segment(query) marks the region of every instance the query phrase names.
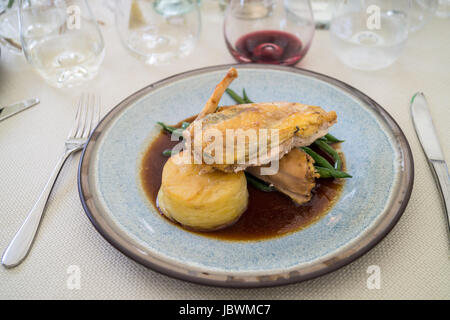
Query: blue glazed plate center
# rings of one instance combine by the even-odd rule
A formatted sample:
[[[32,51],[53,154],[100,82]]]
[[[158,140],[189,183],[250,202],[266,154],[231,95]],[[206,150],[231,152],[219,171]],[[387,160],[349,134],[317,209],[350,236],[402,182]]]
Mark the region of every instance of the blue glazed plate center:
[[[92,161],[95,196],[101,208],[126,236],[131,238],[150,254],[175,263],[199,270],[212,270],[220,272],[264,272],[269,273],[319,262],[359,240],[382,215],[391,201],[391,195],[396,186],[400,168],[398,148],[391,132],[381,118],[362,101],[343,90],[327,82],[305,75],[280,71],[242,68],[231,87],[238,89],[245,88],[251,99],[255,101],[288,101],[320,106],[327,111],[334,110],[338,113],[338,123],[331,128],[330,132],[347,141],[341,146],[346,156],[347,171],[354,176],[346,182],[340,199],[325,217],[305,229],[282,237],[259,241],[246,241],[234,242],[208,238],[185,231],[169,223],[156,212],[142,190],[139,178],[139,168],[144,152],[160,130],[155,122],[175,123],[199,112],[217,84],[224,75],[224,71],[213,71],[175,80],[150,92],[131,104],[109,123],[98,139]],[[225,105],[235,104],[225,95],[220,104]]]

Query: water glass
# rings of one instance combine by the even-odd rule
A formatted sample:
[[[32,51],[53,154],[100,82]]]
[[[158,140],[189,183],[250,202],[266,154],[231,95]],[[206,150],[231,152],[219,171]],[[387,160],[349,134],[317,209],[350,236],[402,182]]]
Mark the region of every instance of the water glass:
[[[316,25],[316,29],[328,29],[332,14],[332,0],[311,0],[311,4],[314,16],[314,20]]]
[[[438,0],[411,0],[411,9],[409,15],[409,32],[415,32],[422,28],[434,15],[438,4]]]
[[[201,18],[197,0],[155,0],[151,1],[145,0],[117,0],[115,11],[115,18],[117,30],[124,46],[134,55],[150,65],[165,64],[175,59],[188,56],[194,50],[201,28]]]
[[[450,0],[438,0],[437,10],[436,11],[436,15],[441,18],[449,18],[450,16]]]
[[[11,52],[17,54],[22,54],[22,49],[20,43],[19,29],[18,10],[18,0],[12,2],[9,0],[0,0],[0,40],[1,44],[7,48]]]
[[[389,66],[396,61],[405,45],[408,37],[408,16],[410,8],[410,0],[339,0],[335,2],[334,13],[330,25],[330,32],[332,47],[334,52],[343,63],[351,67],[362,70],[378,70]]]
[[[24,53],[27,60],[44,79],[50,84],[57,87],[70,87],[81,84],[91,79],[96,75],[104,57],[104,44],[102,36],[96,21],[88,5],[86,0],[19,0],[20,37]]]
[[[313,37],[315,27],[310,3],[306,0],[231,0],[226,13],[224,24],[224,34],[227,47],[231,54],[237,61],[246,63],[250,62],[287,65],[294,65],[304,58],[309,48]]]

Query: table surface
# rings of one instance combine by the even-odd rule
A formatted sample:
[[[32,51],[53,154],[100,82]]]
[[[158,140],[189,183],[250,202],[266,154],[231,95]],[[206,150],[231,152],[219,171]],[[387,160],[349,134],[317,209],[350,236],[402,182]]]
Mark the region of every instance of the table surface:
[[[450,19],[435,19],[409,38],[405,49],[397,62],[389,68],[374,72],[356,71],[345,66],[332,54],[328,31],[316,31],[310,51],[299,66],[337,78],[357,88],[382,105],[400,125],[410,143],[415,163],[415,180],[411,199],[400,221],[385,239],[364,256],[335,272],[306,282],[279,287],[258,289],[229,289],[204,286],[173,279],[148,269],[127,258],[108,243],[94,228],[83,211],[78,195],[76,178],[79,154],[75,155],[63,169],[53,191],[34,246],[27,259],[19,266],[13,269],[0,268],[0,298],[7,299],[202,299],[389,299],[450,298],[450,247],[446,221],[436,186],[414,130],[409,111],[409,100],[416,91],[423,91],[427,96],[434,121],[447,161],[450,159]],[[204,1],[202,12],[203,27],[199,43],[192,55],[166,66],[147,66],[130,55],[122,46],[115,31],[112,13],[105,8],[102,0],[94,0],[94,14],[106,24],[100,27],[105,39],[106,55],[98,76],[85,86],[69,89],[57,89],[49,86],[33,71],[22,56],[16,56],[3,50],[0,62],[0,106],[31,97],[39,97],[41,101],[39,105],[0,123],[0,252],[5,249],[36,200],[63,149],[63,144],[74,117],[77,99],[82,92],[91,92],[101,95],[104,114],[130,94],[151,83],[177,73],[202,67],[235,62],[227,51],[222,34],[223,15],[215,1]],[[372,265],[379,266],[381,273],[381,289],[367,289],[368,269]],[[73,275],[71,266],[77,266],[80,277],[80,288],[71,289],[68,283]]]

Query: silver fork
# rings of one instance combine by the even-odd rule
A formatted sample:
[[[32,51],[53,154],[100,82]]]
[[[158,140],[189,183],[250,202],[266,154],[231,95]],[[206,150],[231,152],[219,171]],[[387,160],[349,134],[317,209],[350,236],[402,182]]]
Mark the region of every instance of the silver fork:
[[[92,95],[82,95],[79,101],[74,125],[67,138],[65,144],[65,150],[54,169],[48,181],[34,206],[29,213],[26,219],[3,254],[1,263],[6,267],[10,268],[14,267],[21,263],[27,255],[31,247],[36,234],[51,191],[62,167],[69,156],[73,153],[82,149],[86,143],[91,132],[98,122],[100,118],[100,99]]]

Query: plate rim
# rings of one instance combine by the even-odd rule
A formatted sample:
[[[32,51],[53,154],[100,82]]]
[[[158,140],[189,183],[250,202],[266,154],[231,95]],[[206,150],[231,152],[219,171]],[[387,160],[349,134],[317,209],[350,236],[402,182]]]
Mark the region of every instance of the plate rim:
[[[358,259],[378,244],[394,227],[402,215],[409,201],[412,192],[414,179],[414,161],[411,149],[407,139],[399,125],[388,112],[375,101],[359,90],[338,79],[313,71],[301,68],[274,65],[252,64],[222,64],[195,69],[176,74],[155,82],[129,95],[110,110],[96,126],[83,149],[78,168],[78,189],[80,198],[84,211],[95,228],[110,244],[126,256],[152,270],[179,279],[200,284],[225,287],[247,288],[256,287],[269,287],[299,282],[315,278],[334,271]],[[384,121],[388,129],[394,137],[403,157],[404,169],[399,182],[397,198],[393,200],[389,207],[373,228],[373,234],[363,233],[357,241],[350,242],[351,246],[344,249],[342,253],[332,253],[328,260],[299,268],[289,268],[279,272],[253,276],[250,271],[238,272],[200,272],[180,263],[172,263],[156,257],[142,254],[138,244],[130,245],[131,239],[126,239],[112,228],[96,208],[93,202],[93,197],[89,191],[88,170],[93,148],[104,127],[132,103],[148,93],[174,81],[196,75],[221,70],[225,70],[231,67],[249,69],[268,69],[300,74],[326,82],[342,90],[353,97],[361,100]],[[365,240],[363,246],[357,244]]]

